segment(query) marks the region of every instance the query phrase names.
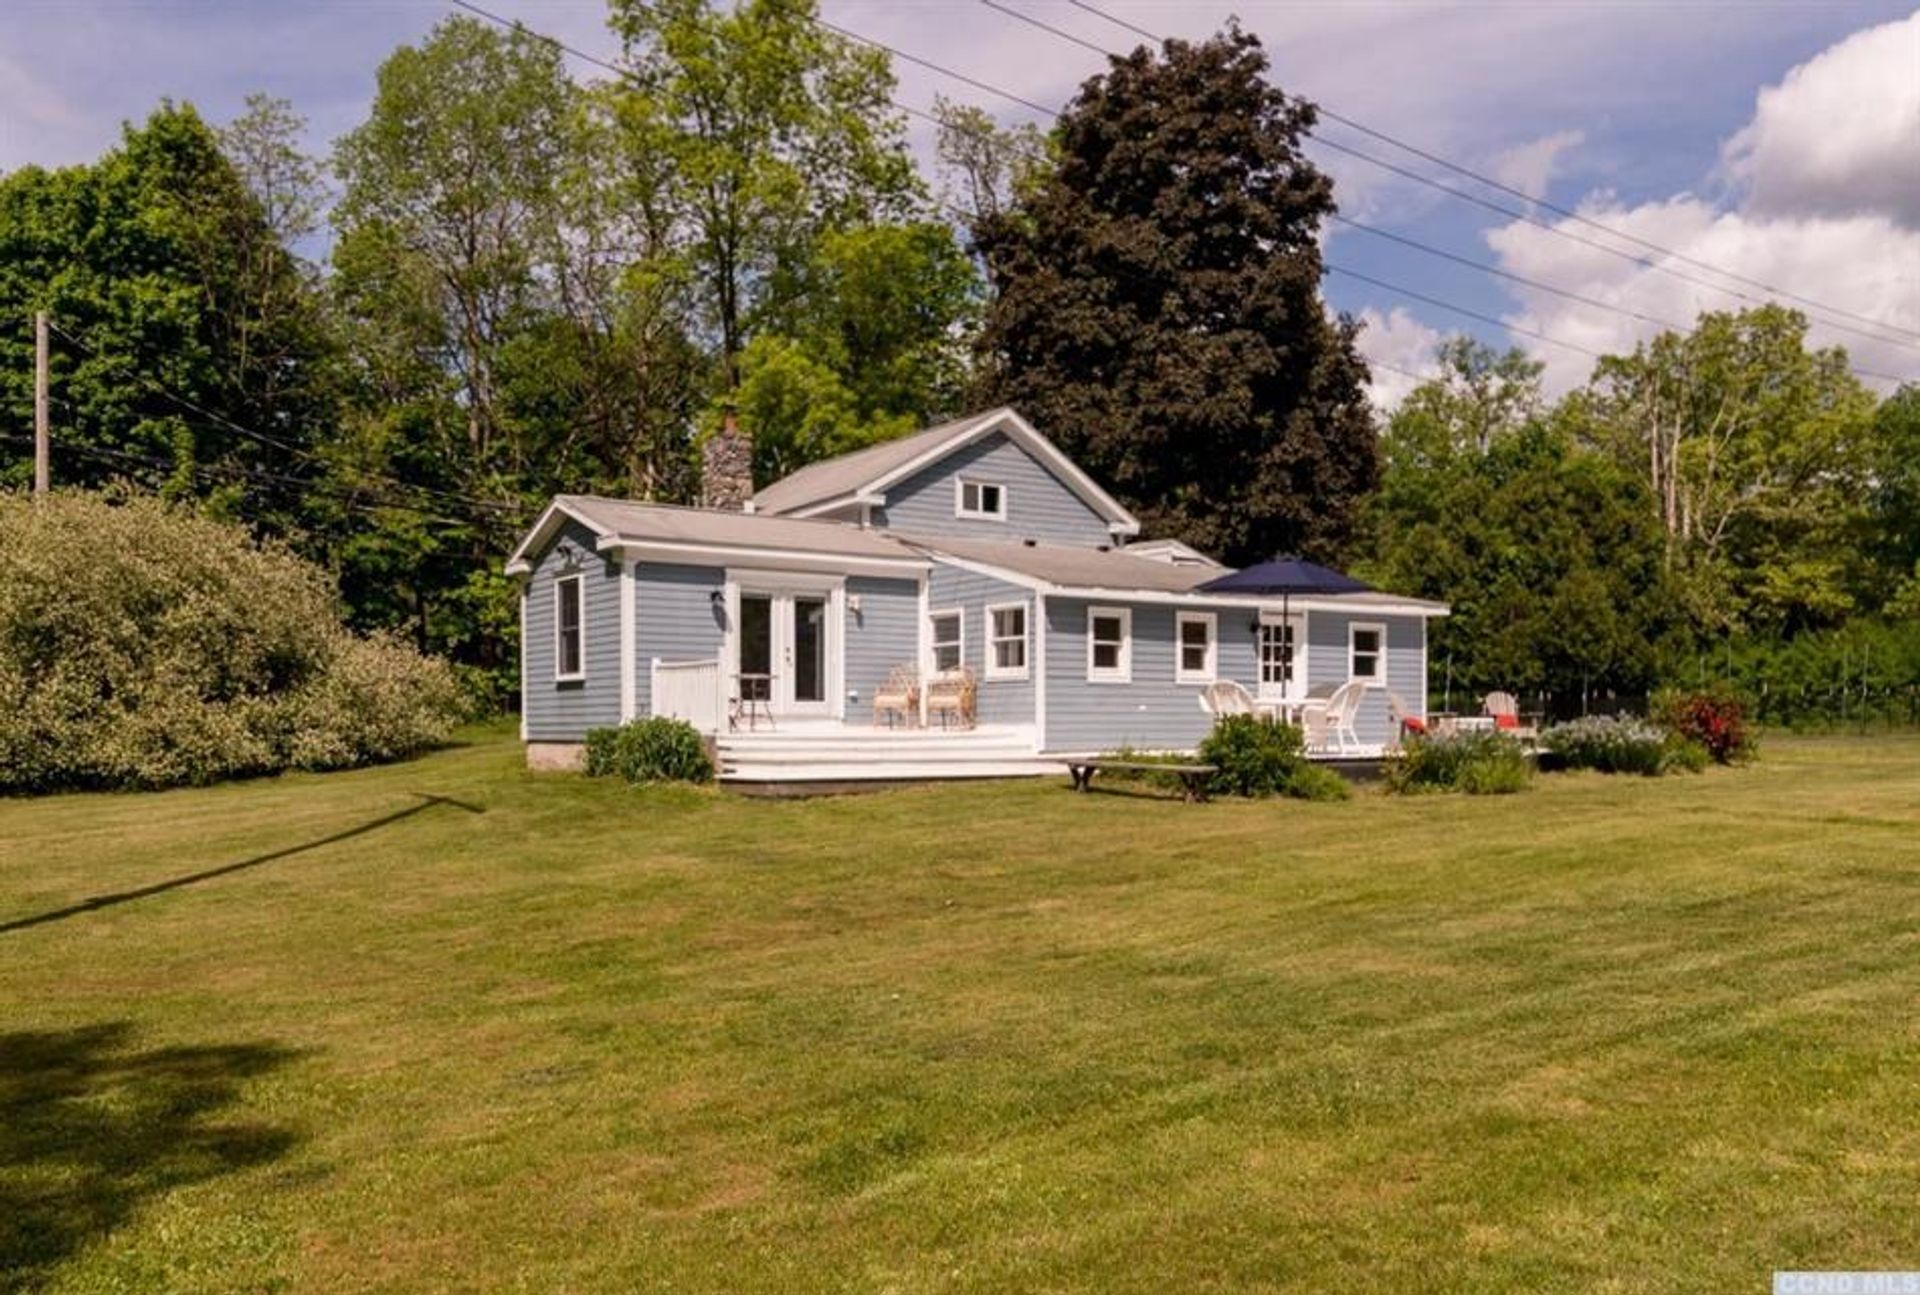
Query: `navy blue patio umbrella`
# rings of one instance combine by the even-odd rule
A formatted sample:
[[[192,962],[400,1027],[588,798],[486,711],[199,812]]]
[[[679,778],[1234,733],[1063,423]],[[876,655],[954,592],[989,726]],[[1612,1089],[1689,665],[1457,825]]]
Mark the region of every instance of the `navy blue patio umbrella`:
[[[1291,594],[1324,595],[1370,592],[1372,587],[1346,574],[1293,555],[1283,555],[1219,577],[1197,586],[1199,592],[1229,595],[1281,596],[1283,605],[1283,624],[1289,624]],[[1288,628],[1287,670],[1291,678],[1294,645]]]

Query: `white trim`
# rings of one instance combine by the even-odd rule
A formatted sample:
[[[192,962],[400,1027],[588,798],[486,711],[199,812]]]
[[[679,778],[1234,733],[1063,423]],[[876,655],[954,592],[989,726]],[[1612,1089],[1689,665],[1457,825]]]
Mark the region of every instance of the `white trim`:
[[[1128,535],[1139,534],[1140,522],[1078,466],[1010,407],[988,411],[972,424],[914,458],[871,481],[857,491],[858,496],[876,495],[954,452],[995,432],[1007,433],[1010,440],[1018,441],[1071,489],[1109,521],[1112,532]]]
[[[1174,661],[1174,676],[1176,684],[1210,684],[1217,681],[1218,673],[1219,641],[1218,612],[1182,611],[1175,612]],[[1207,632],[1207,647],[1204,667],[1199,671],[1188,671],[1185,666],[1183,630],[1189,624],[1205,625]]]
[[[1349,682],[1361,680],[1385,687],[1389,678],[1387,625],[1383,622],[1352,621],[1348,626],[1347,676]],[[1378,645],[1374,655],[1376,659],[1376,673],[1366,676],[1359,676],[1354,671],[1354,659],[1356,654],[1355,637],[1360,631],[1371,631],[1377,635]]]
[[[885,501],[880,497],[858,492],[853,492],[840,495],[790,511],[765,515],[797,520],[813,519],[856,505],[868,508],[883,506]]]
[[[634,645],[637,598],[637,576],[636,563],[630,558],[622,562],[620,578],[620,624],[618,637],[620,654],[620,713],[623,724],[636,718],[637,686]]]
[[[528,554],[545,546],[553,531],[558,529],[555,519],[564,518],[574,521],[598,537],[596,547],[602,547],[609,532],[569,506],[563,498],[556,497],[548,505],[510,556],[504,568],[507,575],[526,575],[531,573],[532,567]]]
[[[843,573],[855,567],[861,573],[912,578],[930,569],[928,560],[911,558],[885,558],[846,554],[684,542],[635,541],[613,536],[600,540],[596,548],[640,560],[705,565],[730,565],[740,561],[764,563],[767,568],[785,572],[804,571]]]
[[[1027,601],[988,604],[982,608],[984,637],[983,678],[990,680],[1024,680],[1030,678],[1033,650],[1032,602]],[[994,613],[1016,609],[1022,612],[1023,640],[1022,663],[1021,667],[998,667],[995,663],[996,638],[993,623]]]
[[[965,640],[965,627],[966,615],[964,607],[953,607],[929,608],[925,614],[925,631],[927,642],[925,678],[930,678],[942,672],[935,654],[939,644],[933,633],[932,622],[933,618],[953,616],[959,625],[958,645],[958,666],[966,665]]]
[[[1034,747],[1036,754],[1044,748],[1047,706],[1047,654],[1048,624],[1045,594],[1036,594],[1033,598],[1035,623],[1030,651],[1033,655],[1034,675]]]
[[[527,741],[529,734],[529,694],[528,625],[529,595],[527,583],[522,582],[519,592],[519,604],[520,618],[519,635],[520,657],[519,666],[520,688],[520,705],[519,730],[521,741]]]
[[[918,583],[918,619],[917,644],[919,716],[920,728],[925,729],[927,721],[927,683],[932,677],[932,654],[930,588],[928,576],[923,574]],[[964,612],[961,617],[962,634],[964,638]],[[964,651],[961,659],[964,665]]]
[[[1010,491],[1005,483],[957,473],[954,477],[954,515],[956,519],[1006,523],[1010,513]],[[970,485],[977,493],[977,498],[984,499],[986,491],[990,489],[997,492],[999,507],[992,511],[983,507],[969,508],[965,503],[966,490]]]
[[[1089,606],[1086,610],[1086,680],[1093,684],[1130,684],[1132,680],[1132,612],[1130,608],[1113,606]],[[1096,618],[1117,619],[1120,623],[1120,637],[1118,645],[1117,666],[1106,669],[1098,667],[1095,662],[1096,637],[1093,626]]]
[[[552,586],[553,598],[553,613],[554,683],[584,682],[587,676],[588,623],[584,571],[556,576]],[[561,668],[563,659],[561,644],[563,621],[561,613],[561,591],[571,583],[577,592],[578,671],[564,673]]]

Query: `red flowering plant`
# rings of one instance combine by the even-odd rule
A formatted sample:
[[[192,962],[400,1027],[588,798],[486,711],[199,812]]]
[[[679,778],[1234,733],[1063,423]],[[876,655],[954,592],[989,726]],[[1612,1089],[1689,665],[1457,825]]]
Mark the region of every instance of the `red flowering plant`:
[[[1720,688],[1698,691],[1672,691],[1656,699],[1655,712],[1657,719],[1680,738],[1703,747],[1716,763],[1728,764],[1752,758],[1754,754],[1754,739],[1746,720],[1744,704],[1731,690]]]

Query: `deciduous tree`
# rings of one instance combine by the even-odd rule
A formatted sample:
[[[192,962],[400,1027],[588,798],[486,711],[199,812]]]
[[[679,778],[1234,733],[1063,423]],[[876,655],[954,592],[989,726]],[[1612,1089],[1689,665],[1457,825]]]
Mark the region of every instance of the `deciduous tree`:
[[[1057,127],[1058,166],[1027,195],[982,225],[977,234],[996,292],[980,342],[987,396],[1019,407],[1141,515],[1151,533],[1180,537],[1236,563],[1294,550],[1335,557],[1352,530],[1357,507],[1377,481],[1375,435],[1351,321],[1329,318],[1320,295],[1319,225],[1333,209],[1331,183],[1300,151],[1301,134],[1316,120],[1310,104],[1288,97],[1266,79],[1267,59],[1256,38],[1233,27],[1206,42],[1170,41],[1160,52],[1139,48],[1084,84]]]

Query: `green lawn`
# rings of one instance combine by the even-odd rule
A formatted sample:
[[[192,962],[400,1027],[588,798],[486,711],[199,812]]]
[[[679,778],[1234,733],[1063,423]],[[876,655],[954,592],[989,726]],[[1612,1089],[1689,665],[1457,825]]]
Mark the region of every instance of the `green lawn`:
[[[1559,775],[1526,796],[1191,806],[1041,783],[931,787],[846,799],[778,803],[524,774],[513,742],[492,737],[405,766],[165,794],[0,801],[0,1290],[99,1291],[1672,1291],[1763,1291],[1773,1268],[1920,1268],[1920,740],[1776,741],[1756,767],[1655,781]]]

